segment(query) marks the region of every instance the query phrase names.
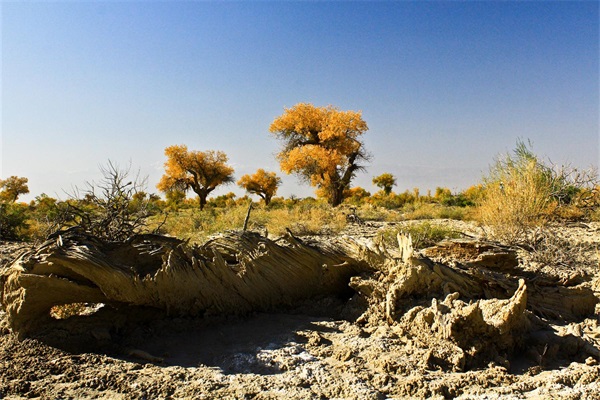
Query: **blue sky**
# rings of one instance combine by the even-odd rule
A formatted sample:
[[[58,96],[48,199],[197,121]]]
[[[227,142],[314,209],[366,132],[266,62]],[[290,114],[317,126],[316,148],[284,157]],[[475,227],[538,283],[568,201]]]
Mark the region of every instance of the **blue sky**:
[[[599,164],[599,2],[579,2],[143,2],[1,2],[2,62],[2,117],[1,178],[13,175],[29,177],[30,199],[41,193],[65,198],[63,191],[99,178],[98,166],[110,160],[122,165],[130,164],[148,178],[150,192],[163,174],[164,148],[173,144],[186,144],[191,150],[225,150],[238,178],[261,167],[279,173],[284,182],[279,195],[311,196],[313,189],[280,172],[274,156],[280,145],[267,131],[273,119],[298,102],[337,106],[342,109],[361,110],[370,128],[363,138],[373,161],[353,182],[375,193],[371,178],[387,171],[397,176],[396,192],[419,187],[422,193],[439,185],[458,191],[478,182],[496,155],[512,150],[518,138],[531,139],[535,152],[559,164],[568,162],[581,168]],[[233,184],[215,194],[233,191],[240,195],[244,192]]]

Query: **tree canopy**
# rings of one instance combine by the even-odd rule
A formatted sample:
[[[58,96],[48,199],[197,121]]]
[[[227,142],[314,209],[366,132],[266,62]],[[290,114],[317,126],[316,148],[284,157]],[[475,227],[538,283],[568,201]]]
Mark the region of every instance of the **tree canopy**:
[[[224,152],[211,150],[207,151],[189,151],[186,145],[175,145],[165,148],[165,154],[168,160],[165,164],[165,172],[157,186],[158,190],[165,192],[169,192],[174,190],[185,191],[191,189],[198,195],[200,203],[200,209],[204,208],[208,196],[217,186],[234,182],[233,172],[235,170],[227,164],[228,158]]]
[[[16,201],[21,194],[25,194],[29,193],[28,182],[28,178],[15,176],[11,176],[4,180],[0,180],[0,200],[12,203]]]
[[[364,168],[360,163],[369,159],[360,138],[368,129],[367,124],[362,118],[361,112],[351,111],[342,111],[333,106],[319,107],[306,103],[300,103],[287,110],[272,122],[270,130],[283,144],[282,149],[277,155],[282,170],[288,174],[294,173],[318,189],[319,193],[324,193],[330,204],[336,206],[342,202],[344,189],[347,189],[356,172]]]
[[[394,176],[390,173],[385,173],[373,178],[372,182],[381,189],[382,189],[387,196],[392,192],[392,187],[396,185],[396,180]]]
[[[265,200],[265,205],[269,204],[272,197],[276,194],[277,190],[281,183],[281,179],[273,172],[267,172],[263,169],[258,169],[256,173],[252,175],[247,174],[241,177],[239,181],[237,182],[239,186],[243,188],[250,193],[258,195]]]

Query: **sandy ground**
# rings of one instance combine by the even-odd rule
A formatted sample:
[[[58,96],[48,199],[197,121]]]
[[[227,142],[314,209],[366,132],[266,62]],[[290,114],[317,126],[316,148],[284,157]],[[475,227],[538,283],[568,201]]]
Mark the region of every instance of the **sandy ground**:
[[[129,324],[120,332],[93,332],[94,340],[79,340],[65,332],[55,332],[49,336],[20,341],[0,322],[0,398],[79,398],[152,399],[161,398],[314,399],[455,398],[466,399],[600,399],[600,368],[597,357],[586,354],[553,355],[551,359],[538,349],[523,348],[506,363],[491,362],[484,368],[462,372],[433,368],[427,361],[429,349],[404,336],[383,321],[379,325],[364,327],[342,318],[348,299],[323,298],[300,305],[295,309],[269,314],[259,313],[244,317],[220,317],[197,319],[163,317],[141,323]],[[599,224],[580,224],[560,229],[560,237],[577,248],[576,257],[558,267],[566,269],[582,269],[593,278],[589,282],[598,295],[600,228]],[[555,328],[584,330],[591,336],[600,338],[598,307],[594,315],[579,323]],[[520,254],[522,267],[535,272],[551,267],[525,252]],[[436,223],[451,224],[453,229],[474,235],[481,234],[473,225],[455,221],[438,221]],[[2,243],[0,254],[5,263],[24,245]],[[373,224],[366,226],[355,226],[346,233],[370,237],[380,225]]]

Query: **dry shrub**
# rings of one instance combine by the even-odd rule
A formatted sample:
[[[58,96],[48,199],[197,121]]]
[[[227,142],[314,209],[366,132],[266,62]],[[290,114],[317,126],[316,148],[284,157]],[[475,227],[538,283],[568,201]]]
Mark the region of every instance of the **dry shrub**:
[[[569,204],[561,207],[556,207],[555,212],[554,211],[555,216],[562,220],[569,221],[579,221],[583,219],[587,216],[591,217],[585,210],[578,206],[573,204]]]
[[[528,234],[527,239],[527,243],[529,250],[528,260],[543,266],[563,267],[574,268],[586,263],[587,253],[589,245],[582,242],[578,242],[561,235],[560,230],[548,227],[541,229],[536,229]]]
[[[492,238],[509,243],[517,243],[525,241],[528,232],[535,228],[543,228],[550,220],[565,217],[574,218],[577,214],[575,200],[578,194],[595,184],[598,175],[595,170],[580,171],[574,168],[549,166],[543,163],[539,159],[524,142],[518,141],[514,152],[498,159],[490,169],[489,177],[484,178],[485,187],[484,195],[479,204],[477,211],[477,217],[482,224],[490,228],[489,234]]]
[[[600,222],[600,208],[597,208],[591,212],[589,216],[590,220],[596,222]]]
[[[556,205],[552,198],[549,185],[541,178],[535,163],[531,162],[516,171],[510,171],[503,179],[489,182],[486,187],[486,194],[478,209],[478,218],[485,225],[491,228],[490,235],[495,238],[510,243],[518,242],[531,228],[545,226]]]

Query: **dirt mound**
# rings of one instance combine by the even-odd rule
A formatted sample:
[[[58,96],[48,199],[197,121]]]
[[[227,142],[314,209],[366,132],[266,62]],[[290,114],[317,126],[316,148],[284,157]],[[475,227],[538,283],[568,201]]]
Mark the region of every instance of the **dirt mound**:
[[[539,268],[519,250],[477,240],[450,241],[416,254],[407,237],[399,237],[399,249],[387,249],[376,241],[344,236],[326,240],[288,238],[277,243],[253,234],[229,234],[200,248],[189,249],[179,241],[155,243],[153,236],[116,245],[64,235],[56,239],[2,270],[4,312],[0,347],[0,397],[109,398],[341,398],[359,399],[400,398],[598,398],[600,394],[600,339],[596,247],[600,242],[600,235],[588,227],[576,227],[573,238],[586,238],[589,263],[561,269]],[[242,293],[238,287],[223,283],[238,279],[266,292],[269,285],[260,286],[261,279],[276,283],[267,303],[246,298],[249,309],[199,307],[187,314],[185,308],[167,307],[174,297],[158,290],[152,295],[139,296],[111,289],[89,269],[96,268],[124,277],[147,290],[157,286],[159,276],[181,283],[180,274],[190,280],[187,268],[201,269],[205,278],[218,275],[223,288],[210,292],[235,298]],[[49,306],[73,300],[59,290],[50,302],[28,295],[26,291],[47,290],[57,279],[110,296],[94,314],[55,321],[47,315]],[[281,264],[283,255],[307,253],[311,262],[287,263],[285,268],[269,267],[275,259]],[[297,271],[322,278],[306,279],[293,297],[287,297],[289,285],[298,283]],[[158,261],[135,263],[135,269],[118,260],[131,259],[132,255]],[[33,320],[26,313],[31,309],[44,323],[14,323]],[[181,291],[184,301],[176,304],[189,304],[188,289]],[[30,339],[17,340],[18,331]],[[80,296],[77,301],[96,303]],[[209,286],[196,283],[205,292]],[[52,282],[34,286],[31,282]]]
[[[0,302],[7,311],[12,330],[24,336],[50,323],[50,311],[53,306],[76,303],[106,303],[118,314],[129,313],[128,306],[148,307],[177,315],[232,314],[270,310],[321,295],[342,294],[349,291],[347,284],[349,277],[371,269],[368,263],[351,256],[357,245],[349,240],[318,243],[306,243],[290,235],[276,242],[252,232],[229,232],[219,236],[198,247],[192,247],[177,239],[155,235],[139,235],[123,242],[106,242],[90,235],[76,227],[52,236],[35,250],[24,254],[0,273]]]

